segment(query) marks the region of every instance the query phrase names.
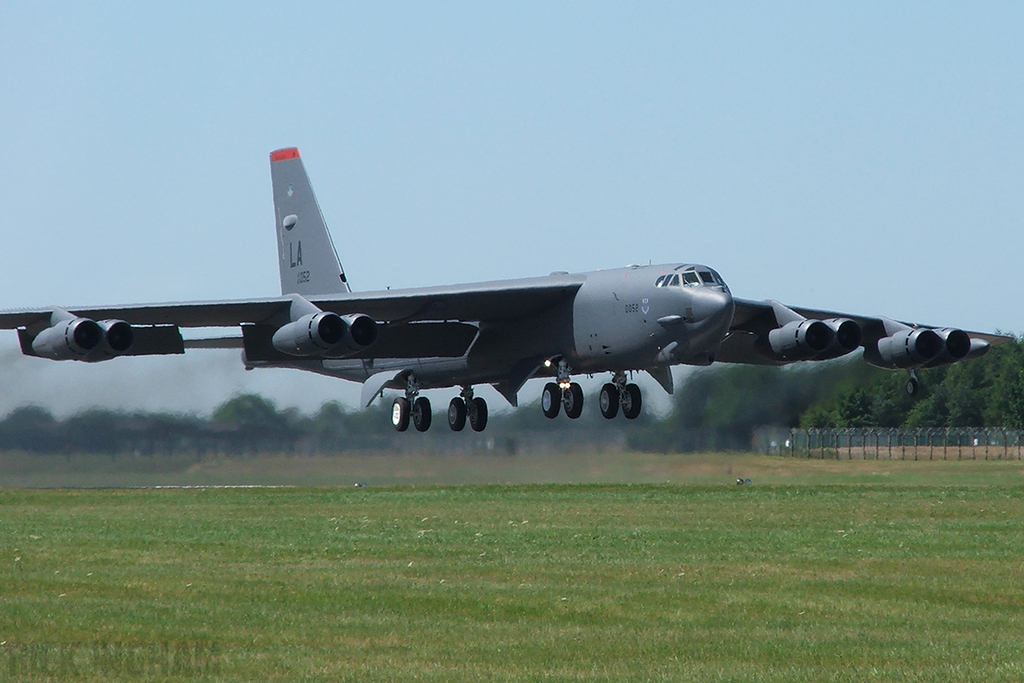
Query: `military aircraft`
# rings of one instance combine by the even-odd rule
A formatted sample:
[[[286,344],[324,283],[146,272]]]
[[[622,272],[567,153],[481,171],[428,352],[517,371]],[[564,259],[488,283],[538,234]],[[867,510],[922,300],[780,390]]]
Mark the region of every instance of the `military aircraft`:
[[[514,407],[522,386],[533,377],[549,378],[540,395],[544,416],[579,418],[585,395],[573,376],[607,374],[610,379],[599,389],[598,404],[603,417],[635,419],[641,414],[642,394],[631,375],[647,371],[668,393],[673,393],[672,365],[703,366],[718,362],[780,365],[837,358],[863,348],[865,361],[878,367],[909,370],[908,392],[918,392],[917,370],[978,357],[1009,337],[894,321],[890,319],[788,306],[778,302],[737,299],[715,269],[697,264],[638,265],[576,274],[557,272],[544,277],[400,290],[355,293],[350,287],[297,149],[287,148],[270,153],[282,296],[241,300],[0,311],[0,329],[17,329],[23,354],[57,360],[106,361],[117,357],[183,353],[190,348],[241,348],[244,366],[295,368],[362,383],[361,403],[367,407],[386,390],[398,390],[391,412],[395,429],[426,431],[433,421],[430,401],[419,393],[427,388],[461,388],[447,408],[448,425],[453,431],[485,429],[488,411],[484,398],[474,395],[474,387],[490,383]],[[238,326],[239,335],[184,340],[180,328],[221,328]]]

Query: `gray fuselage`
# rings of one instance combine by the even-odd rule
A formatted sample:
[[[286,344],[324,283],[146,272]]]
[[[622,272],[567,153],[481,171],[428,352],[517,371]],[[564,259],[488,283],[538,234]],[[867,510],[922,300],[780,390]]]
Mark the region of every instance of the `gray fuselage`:
[[[649,369],[675,364],[706,365],[712,363],[732,320],[734,305],[729,289],[715,271],[700,265],[673,265],[636,266],[581,274],[582,285],[571,299],[560,302],[529,318],[481,323],[478,335],[464,356],[452,358],[398,358],[300,360],[284,363],[249,363],[255,367],[292,367],[362,383],[377,373],[411,372],[421,388],[431,388],[506,383],[517,361],[533,365],[530,376],[546,376],[554,373],[539,362],[546,359],[564,359],[574,375]]]

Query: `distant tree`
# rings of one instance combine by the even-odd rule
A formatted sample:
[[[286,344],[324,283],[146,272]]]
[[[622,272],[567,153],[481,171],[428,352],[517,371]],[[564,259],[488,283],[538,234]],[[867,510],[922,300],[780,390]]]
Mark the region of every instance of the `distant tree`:
[[[0,422],[0,448],[22,450],[34,452],[52,452],[59,449],[61,440],[60,425],[49,411],[37,406],[24,406],[16,409]]]
[[[117,412],[100,408],[92,408],[84,411],[68,418],[64,423],[64,429],[67,439],[67,446],[73,452],[115,454],[126,449],[125,416]]]
[[[296,440],[300,433],[295,422],[297,411],[289,411],[279,412],[273,402],[256,394],[242,394],[233,397],[216,409],[211,417],[211,423],[235,428],[232,431],[222,431],[222,438],[232,444],[235,450],[245,450],[255,452],[269,452],[294,449]]]

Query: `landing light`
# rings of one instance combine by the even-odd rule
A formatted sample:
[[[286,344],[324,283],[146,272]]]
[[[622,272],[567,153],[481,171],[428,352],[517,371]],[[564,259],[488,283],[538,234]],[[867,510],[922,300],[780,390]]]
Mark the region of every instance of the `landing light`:
[[[543,364],[546,368],[550,368],[553,364],[551,360],[547,359],[548,360],[545,360]]]

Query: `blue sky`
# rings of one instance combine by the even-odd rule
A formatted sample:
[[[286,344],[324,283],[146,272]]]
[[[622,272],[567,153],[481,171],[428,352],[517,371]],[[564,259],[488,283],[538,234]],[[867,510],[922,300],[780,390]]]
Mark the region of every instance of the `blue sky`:
[[[606,268],[632,263],[698,261],[717,268],[738,296],[982,330],[1024,331],[1024,278],[1017,260],[1024,251],[1024,7],[1018,3],[514,3],[175,3],[39,3],[0,4],[0,127],[5,161],[0,168],[0,197],[6,210],[0,308],[235,298],[279,293],[267,154],[278,147],[299,146],[353,286],[358,289],[421,286]],[[253,389],[307,409],[332,396],[351,401],[358,392],[344,382],[284,371],[243,373],[233,352],[87,366],[19,358],[13,333],[0,337],[0,355],[10,386],[0,412],[28,399],[67,413],[79,400],[151,408],[208,410],[234,392]]]

